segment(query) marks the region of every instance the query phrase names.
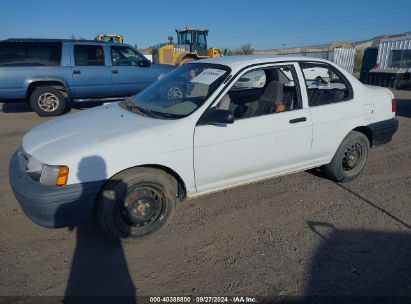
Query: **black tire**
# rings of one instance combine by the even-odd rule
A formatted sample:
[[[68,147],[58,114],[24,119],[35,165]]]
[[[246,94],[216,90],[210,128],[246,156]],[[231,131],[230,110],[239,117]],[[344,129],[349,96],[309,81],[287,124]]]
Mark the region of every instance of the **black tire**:
[[[368,138],[362,133],[355,131],[351,131],[345,138],[339,147],[332,160],[329,164],[325,165],[324,170],[328,177],[333,180],[339,182],[348,182],[358,177],[363,171],[366,165],[370,148],[370,144]]]
[[[30,105],[33,111],[34,111],[40,116],[44,117],[61,115],[67,108],[67,104],[65,98],[62,93],[62,92],[55,88],[46,86],[36,88],[31,94],[30,97]]]
[[[138,238],[149,234],[156,230],[168,221],[173,216],[177,194],[177,183],[175,179],[163,171],[158,169],[140,167],[127,170],[118,174],[106,183],[97,200],[97,213],[99,222],[103,229],[110,237],[117,238]]]

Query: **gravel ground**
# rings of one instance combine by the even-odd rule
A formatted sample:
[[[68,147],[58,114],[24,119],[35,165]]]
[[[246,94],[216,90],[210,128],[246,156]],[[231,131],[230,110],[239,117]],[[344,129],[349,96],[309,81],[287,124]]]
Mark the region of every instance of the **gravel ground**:
[[[389,144],[372,149],[368,165],[363,175],[349,184],[338,184],[326,179],[316,170],[294,174],[220,192],[178,204],[173,220],[153,235],[143,240],[123,242],[108,240],[95,223],[68,229],[48,229],[37,226],[23,214],[10,190],[7,171],[9,158],[18,146],[24,133],[33,127],[47,120],[29,111],[25,104],[4,104],[0,113],[0,295],[7,296],[48,295],[63,297],[67,295],[153,295],[157,296],[196,295],[216,296],[221,295],[284,296],[309,295],[411,295],[411,92],[395,92],[398,102],[399,130]]]

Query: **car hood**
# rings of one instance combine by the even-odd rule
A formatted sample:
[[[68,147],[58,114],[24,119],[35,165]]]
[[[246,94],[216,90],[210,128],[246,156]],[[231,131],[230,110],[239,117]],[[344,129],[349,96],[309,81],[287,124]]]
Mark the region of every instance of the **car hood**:
[[[88,151],[108,149],[112,145],[122,141],[126,141],[137,133],[143,133],[154,128],[159,128],[173,121],[168,120],[156,119],[132,113],[120,107],[117,103],[113,103],[67,115],[37,126],[26,134],[23,138],[22,145],[25,152],[31,155],[36,159],[44,163],[51,164],[58,164],[64,156],[72,155],[81,151],[88,150]]]

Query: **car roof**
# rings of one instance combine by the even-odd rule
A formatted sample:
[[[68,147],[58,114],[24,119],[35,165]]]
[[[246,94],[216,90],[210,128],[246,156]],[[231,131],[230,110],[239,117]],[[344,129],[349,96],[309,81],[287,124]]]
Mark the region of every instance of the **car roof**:
[[[302,56],[278,55],[237,55],[235,56],[226,56],[218,58],[214,58],[206,59],[201,60],[202,63],[209,63],[226,65],[233,69],[241,68],[247,66],[255,64],[274,63],[278,62],[291,61],[314,61],[318,62],[331,63],[327,60],[318,58]],[[194,60],[191,64],[196,62]]]
[[[87,40],[67,39],[58,39],[38,38],[9,38],[11,39],[4,40],[0,40],[0,42],[37,42],[42,43],[40,42],[47,43],[57,43],[66,42],[70,43],[83,44],[83,43],[88,44],[92,43],[101,44],[117,44],[115,43],[109,43],[104,41],[94,40]]]

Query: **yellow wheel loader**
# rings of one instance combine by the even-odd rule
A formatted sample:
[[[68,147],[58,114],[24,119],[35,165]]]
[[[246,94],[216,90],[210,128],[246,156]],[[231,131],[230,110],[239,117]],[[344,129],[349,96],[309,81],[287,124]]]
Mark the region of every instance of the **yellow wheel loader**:
[[[213,47],[207,48],[207,41],[208,29],[200,29],[186,28],[181,30],[176,30],[177,36],[177,44],[170,43],[158,45],[152,49],[153,62],[158,63],[176,65],[181,65],[194,60],[209,58],[221,57],[221,50]]]
[[[123,42],[123,37],[122,35],[114,34],[97,34],[95,38],[95,40],[108,42],[111,43],[118,43],[122,44]]]

